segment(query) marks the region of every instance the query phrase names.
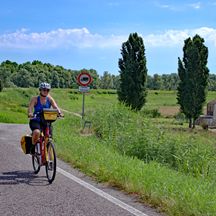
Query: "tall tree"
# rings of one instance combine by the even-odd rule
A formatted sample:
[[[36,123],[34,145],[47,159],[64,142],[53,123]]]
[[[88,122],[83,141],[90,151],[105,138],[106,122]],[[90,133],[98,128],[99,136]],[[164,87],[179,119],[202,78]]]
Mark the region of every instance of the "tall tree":
[[[102,74],[104,75],[100,77],[100,88],[105,89],[113,89],[114,85],[113,82],[113,78],[111,74],[110,75],[108,71],[106,71]]]
[[[12,62],[8,60],[7,60],[3,62],[2,62],[0,66],[0,78],[2,82],[3,87],[13,87],[14,85],[11,80],[12,75],[16,72],[18,68],[18,64],[16,62]]]
[[[130,107],[135,110],[139,110],[142,108],[146,101],[147,90],[146,89],[147,70],[146,63],[145,50],[143,40],[137,33],[133,33],[129,35],[128,40],[122,44],[121,55],[122,53],[122,58],[119,59],[120,77],[120,85],[118,91],[117,89],[118,97],[119,101]]]
[[[23,87],[31,87],[33,83],[32,79],[33,79],[30,75],[30,74],[26,69],[22,68],[17,72],[18,73],[13,74],[13,81],[16,86]]]
[[[3,82],[0,77],[0,93],[3,89]]]
[[[153,89],[156,90],[157,90],[161,89],[161,85],[162,85],[161,81],[161,77],[157,74],[154,74],[153,77]]]
[[[195,35],[192,39],[190,38],[186,39],[183,49],[183,61],[178,57],[178,73],[180,80],[177,90],[178,90],[177,95],[177,102],[180,106],[181,111],[184,113],[189,120],[189,128],[195,127],[195,121],[199,116],[202,112],[203,105],[206,99],[207,87],[208,83],[209,69],[207,68],[208,52],[208,48],[204,44],[204,39],[199,36],[200,35]]]
[[[90,88],[97,89],[99,85],[99,76],[96,70],[92,69],[86,71],[88,71],[88,74],[89,72],[91,76],[93,80],[94,81],[90,84]]]
[[[58,72],[54,70],[52,73],[51,80],[51,84],[52,88],[59,88],[59,79]]]

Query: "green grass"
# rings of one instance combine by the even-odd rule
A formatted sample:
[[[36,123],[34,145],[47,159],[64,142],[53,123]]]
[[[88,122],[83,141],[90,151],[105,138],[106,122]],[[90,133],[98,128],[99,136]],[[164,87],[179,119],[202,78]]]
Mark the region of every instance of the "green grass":
[[[161,126],[152,123],[150,118],[145,118],[142,113],[133,113],[126,108],[121,106],[107,107],[109,108],[104,107],[100,110],[95,111],[92,115],[92,120],[95,132],[98,137],[109,146],[111,146],[116,150],[123,154],[138,158],[148,163],[150,161],[156,161],[164,165],[167,165],[171,168],[187,173],[189,173],[195,176],[206,176],[216,178],[214,169],[216,166],[215,156],[216,152],[213,144],[206,145],[206,143],[200,141],[198,134],[189,133],[184,136],[183,131],[177,135],[176,131],[173,135],[173,131],[165,129]]]
[[[61,107],[67,110],[72,112],[76,112],[81,114],[82,110],[83,95],[79,92],[77,90],[67,89],[55,89],[52,91],[52,95]],[[114,104],[112,103],[117,103],[117,95],[112,93],[114,92],[112,91],[108,91],[104,90],[104,91],[95,90],[91,90],[90,93],[86,93],[85,96],[85,112],[87,113],[92,111],[99,106],[103,105],[107,105],[108,106]]]
[[[28,122],[27,115],[27,108],[31,97],[35,94],[36,94],[36,90],[34,89],[26,89],[19,88],[15,89],[4,89],[3,92],[0,92],[0,122],[15,123],[26,123]]]
[[[154,108],[158,108],[162,106],[176,106],[177,101],[176,98],[176,92],[174,91],[159,91],[153,90],[148,92],[148,95],[146,107],[149,108],[153,109]]]
[[[176,91],[167,91],[153,90],[148,92],[147,102],[146,106],[148,107],[146,108],[158,108],[162,106],[177,106],[177,101],[176,96],[177,98]],[[207,95],[207,98],[206,103],[212,100],[215,100],[216,96],[216,92],[211,92],[209,91]]]
[[[116,99],[118,95],[102,90],[94,90],[85,96],[85,103],[86,119],[92,120],[92,134],[83,133],[82,127],[84,122],[78,117],[65,113],[65,119],[54,123],[54,138],[58,157],[59,157],[101,182],[107,182],[111,185],[118,187],[132,194],[136,194],[146,203],[159,209],[169,215],[199,216],[207,215],[216,216],[215,154],[215,135],[209,131],[205,131],[198,128],[189,131],[187,123],[183,123],[176,119],[159,117],[155,118],[146,117],[146,112],[135,113],[119,105]],[[26,111],[29,100],[32,96],[36,94],[37,90],[33,89],[5,89],[0,94],[0,122],[10,122],[23,123],[27,122]],[[72,112],[76,112],[81,113],[82,105],[82,95],[76,91],[69,89],[64,90],[60,89],[54,89],[51,93],[61,107]],[[147,110],[158,109],[162,106],[175,106],[176,99],[175,92],[150,91],[148,95],[146,107]],[[208,94],[208,100],[213,99],[215,94],[213,91]]]
[[[24,114],[25,113],[16,112],[15,110],[11,111],[13,110],[5,110],[2,112],[0,112],[0,122],[9,123],[28,123],[27,116],[26,118],[26,113]]]
[[[141,199],[153,206],[160,208],[160,210],[164,211],[169,215],[215,215],[216,211],[215,205],[216,203],[216,193],[215,182],[202,177],[196,178],[191,175],[187,175],[164,166],[154,161],[147,163],[134,157],[130,157],[116,151],[106,143],[106,141],[99,139],[95,135],[91,136],[82,136],[79,129],[80,119],[72,116],[66,116],[66,119],[56,123],[55,130],[58,156],[90,175],[99,181],[107,182],[111,185],[118,187],[130,193],[138,194]],[[64,133],[62,133],[62,129],[64,126]]]

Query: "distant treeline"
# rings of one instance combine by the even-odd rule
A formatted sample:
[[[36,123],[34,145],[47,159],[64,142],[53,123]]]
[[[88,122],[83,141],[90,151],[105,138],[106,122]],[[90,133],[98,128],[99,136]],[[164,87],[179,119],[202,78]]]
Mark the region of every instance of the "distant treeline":
[[[0,63],[0,83],[1,87],[38,87],[40,82],[45,81],[50,83],[53,88],[78,88],[78,85],[76,81],[76,78],[80,72],[84,70],[91,74],[93,81],[90,87],[96,89],[117,89],[119,85],[119,76],[110,74],[108,71],[105,71],[101,77],[96,70],[92,69],[88,70],[87,69],[77,70],[65,69],[64,67],[57,65],[57,66],[47,63],[43,63],[40,61],[36,60],[32,62],[27,62],[20,64],[8,60]],[[171,74],[165,74],[161,75],[155,74],[147,77],[147,88],[153,90],[176,90],[178,85],[179,78],[176,72]],[[216,90],[216,75],[210,73],[208,84],[208,90]]]

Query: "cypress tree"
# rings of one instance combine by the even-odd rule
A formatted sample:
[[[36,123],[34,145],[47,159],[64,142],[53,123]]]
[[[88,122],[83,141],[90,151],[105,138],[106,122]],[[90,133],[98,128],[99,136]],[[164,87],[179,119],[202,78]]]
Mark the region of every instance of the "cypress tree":
[[[119,59],[120,79],[120,83],[119,87],[117,91],[119,101],[130,107],[135,110],[140,110],[146,102],[146,97],[147,93],[146,86],[147,72],[146,63],[145,50],[143,40],[137,33],[132,33],[134,34],[130,34],[128,40],[122,44],[122,51],[121,49],[122,58]]]
[[[180,80],[178,87],[177,98],[177,102],[180,106],[181,111],[184,113],[189,120],[189,127],[195,127],[195,121],[199,116],[202,112],[203,106],[206,99],[208,81],[209,71],[207,67],[208,52],[208,48],[204,44],[204,39],[199,36],[200,35],[195,35],[192,39],[190,38],[186,39],[183,49],[183,61],[178,57],[178,73]]]
[[[0,92],[2,92],[3,88],[3,83],[1,79],[0,80]]]

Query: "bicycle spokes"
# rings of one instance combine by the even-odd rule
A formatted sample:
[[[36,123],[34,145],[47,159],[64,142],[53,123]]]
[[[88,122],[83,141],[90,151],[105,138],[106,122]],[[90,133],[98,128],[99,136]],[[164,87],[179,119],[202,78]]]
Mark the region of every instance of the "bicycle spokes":
[[[32,163],[35,175],[36,174],[40,171],[40,164],[39,157],[35,154],[33,155],[32,156]]]
[[[49,183],[52,183],[53,179],[54,180],[56,173],[56,158],[54,146],[52,143],[48,143],[47,148],[47,157],[48,159],[46,165],[46,172]]]

